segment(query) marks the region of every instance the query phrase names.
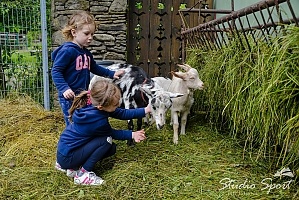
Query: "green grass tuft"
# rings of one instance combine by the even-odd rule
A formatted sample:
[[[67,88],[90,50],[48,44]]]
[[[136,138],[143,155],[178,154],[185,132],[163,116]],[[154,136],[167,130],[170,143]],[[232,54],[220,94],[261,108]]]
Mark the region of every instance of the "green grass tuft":
[[[217,129],[227,131],[233,138],[237,138],[243,141],[242,145],[246,154],[258,150],[254,159],[267,159],[271,166],[275,168],[290,165],[298,170],[299,147],[298,126],[299,108],[299,28],[294,26],[287,26],[283,36],[276,38],[272,38],[270,44],[263,41],[258,41],[257,46],[252,39],[249,41],[252,47],[251,51],[241,49],[238,41],[232,41],[229,46],[220,50],[208,52],[203,52],[200,50],[190,49],[187,62],[192,66],[198,67],[201,77],[205,84],[206,88],[204,92],[197,92],[195,105],[197,110],[208,112],[208,119],[211,125]]]

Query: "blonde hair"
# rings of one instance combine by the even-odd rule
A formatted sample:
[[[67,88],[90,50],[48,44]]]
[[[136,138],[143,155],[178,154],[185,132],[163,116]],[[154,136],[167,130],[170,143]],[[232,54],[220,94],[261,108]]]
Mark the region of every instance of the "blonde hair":
[[[83,107],[87,105],[89,100],[89,98],[93,106],[97,106],[99,105],[105,107],[110,106],[108,105],[113,105],[117,104],[120,100],[121,96],[121,93],[118,87],[111,80],[103,78],[104,79],[97,80],[92,86],[90,91],[83,91],[78,95],[75,98],[69,111],[70,116],[70,120],[72,120],[72,116],[75,110]]]
[[[73,36],[71,32],[72,29],[82,29],[83,25],[93,25],[95,28],[96,30],[97,26],[97,25],[94,18],[89,12],[85,11],[81,11],[77,13],[73,15],[72,15],[67,24],[62,30],[62,33],[64,37],[67,41],[71,41],[73,40]]]

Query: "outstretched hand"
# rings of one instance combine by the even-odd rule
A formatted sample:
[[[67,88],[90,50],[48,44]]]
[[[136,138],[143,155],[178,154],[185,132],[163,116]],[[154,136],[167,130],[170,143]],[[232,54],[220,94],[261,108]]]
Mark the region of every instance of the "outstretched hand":
[[[138,143],[146,139],[145,133],[144,129],[137,131],[132,133],[132,137],[134,140],[134,141]]]
[[[125,72],[125,70],[119,70],[115,72],[113,78],[115,79],[119,79],[121,75],[123,75]]]

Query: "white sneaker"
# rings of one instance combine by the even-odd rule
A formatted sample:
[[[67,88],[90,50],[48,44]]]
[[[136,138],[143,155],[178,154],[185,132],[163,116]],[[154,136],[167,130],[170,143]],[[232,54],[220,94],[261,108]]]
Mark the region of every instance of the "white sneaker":
[[[75,177],[77,173],[77,170],[69,169],[66,170],[66,175],[69,177]],[[78,171],[79,171],[79,170],[78,169]]]
[[[62,172],[67,172],[67,170],[66,169],[62,169],[59,163],[56,161],[55,168],[56,169]]]
[[[80,176],[79,177],[77,173],[75,177],[74,178],[74,182],[75,184],[86,185],[100,185],[104,183],[104,180],[101,178],[97,176],[96,175],[94,172],[85,172]]]

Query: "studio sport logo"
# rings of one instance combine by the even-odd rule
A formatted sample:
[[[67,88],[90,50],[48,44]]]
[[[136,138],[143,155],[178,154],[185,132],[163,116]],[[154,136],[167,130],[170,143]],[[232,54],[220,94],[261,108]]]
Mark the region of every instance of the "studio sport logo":
[[[283,168],[282,170],[278,171],[274,174],[274,179],[272,178],[265,178],[263,179],[259,182],[255,183],[247,179],[239,180],[228,178],[224,178],[219,181],[219,183],[223,186],[218,190],[223,190],[227,189],[232,190],[248,190],[259,189],[262,191],[266,191],[268,195],[271,192],[275,190],[285,190],[290,189],[290,185],[295,181],[293,179],[287,180],[282,180],[282,177],[285,177],[294,178],[294,175],[292,171],[288,168]],[[277,179],[278,177],[281,179],[277,180],[275,180],[275,178]]]

